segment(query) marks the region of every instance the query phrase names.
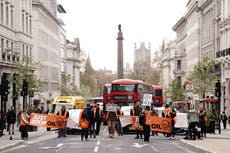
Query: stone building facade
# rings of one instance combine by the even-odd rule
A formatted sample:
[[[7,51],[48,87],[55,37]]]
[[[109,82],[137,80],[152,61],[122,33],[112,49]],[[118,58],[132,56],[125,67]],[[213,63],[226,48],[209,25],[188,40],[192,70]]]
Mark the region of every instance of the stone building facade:
[[[0,0],[0,72],[1,78],[4,77],[9,80],[15,73],[14,69],[14,65],[23,55],[32,56],[32,50],[33,46],[32,39],[32,0]],[[13,105],[18,110],[22,104],[20,100],[12,99],[12,86],[9,91],[8,99],[5,104],[1,99],[1,112],[5,112],[7,107],[8,108]]]

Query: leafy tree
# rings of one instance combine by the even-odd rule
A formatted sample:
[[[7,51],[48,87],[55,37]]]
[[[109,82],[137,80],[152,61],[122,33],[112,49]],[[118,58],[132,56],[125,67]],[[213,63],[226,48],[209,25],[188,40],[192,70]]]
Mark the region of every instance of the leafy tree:
[[[166,90],[166,93],[170,93],[171,95],[171,101],[173,102],[180,101],[184,101],[185,99],[184,93],[184,89],[179,80],[180,79],[175,78],[177,79],[172,80],[169,85],[169,89]]]
[[[195,65],[194,70],[190,72],[189,76],[187,78],[188,82],[193,86],[193,92],[199,94],[197,95],[202,96],[204,97],[206,92],[213,92],[213,90],[212,90],[214,86],[216,78],[215,74],[213,73],[215,68],[215,64],[214,61],[206,57]]]
[[[30,97],[33,97],[34,94],[39,93],[42,83],[44,83],[42,80],[38,79],[38,77],[34,74],[35,70],[39,68],[39,62],[35,61],[32,57],[24,55],[19,61],[15,63],[15,69],[14,76],[10,79],[10,83],[12,84],[14,88],[13,95],[13,99],[17,99],[22,89],[24,79],[28,84],[28,93]]]

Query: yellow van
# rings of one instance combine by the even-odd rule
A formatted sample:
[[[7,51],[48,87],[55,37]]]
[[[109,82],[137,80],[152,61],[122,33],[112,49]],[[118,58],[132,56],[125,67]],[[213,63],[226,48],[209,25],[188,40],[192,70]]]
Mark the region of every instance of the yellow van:
[[[79,96],[59,96],[55,98],[52,103],[51,107],[50,114],[57,114],[57,112],[61,109],[64,104],[68,110],[75,109],[83,109],[85,106],[85,99],[83,97]]]

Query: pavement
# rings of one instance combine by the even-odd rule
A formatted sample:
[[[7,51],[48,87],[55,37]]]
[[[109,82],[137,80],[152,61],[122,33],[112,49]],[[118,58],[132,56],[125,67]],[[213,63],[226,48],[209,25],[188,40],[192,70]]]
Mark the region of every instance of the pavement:
[[[15,126],[14,136],[13,134],[12,136],[13,140],[10,140],[10,134],[9,136],[8,131],[4,130],[4,135],[0,137],[0,152],[21,144],[25,141],[28,141],[26,140],[22,140],[21,137],[21,133],[20,133],[18,128]],[[37,127],[37,131],[29,131],[28,134],[28,140],[45,135],[50,135],[55,133],[55,131],[47,131],[45,127]]]
[[[216,134],[206,134],[207,137],[200,140],[189,140],[181,139],[181,143],[182,142],[186,145],[193,148],[194,149],[198,150],[205,153],[229,153],[230,151],[230,127],[227,127],[227,129],[221,129],[221,133],[219,135],[219,131],[217,128],[215,131]]]
[[[189,140],[181,139],[181,142],[185,145],[201,152],[208,153],[229,153],[230,151],[230,126],[226,128],[228,129],[221,129],[221,133],[219,135],[219,131],[217,128],[216,133],[217,134],[207,134],[207,137],[202,139],[203,140]],[[4,135],[1,137],[0,138],[0,152],[4,150],[6,150],[17,145],[21,144],[25,141],[28,141],[26,140],[22,140],[20,136],[20,133],[17,127],[14,134],[13,136],[13,140],[10,140],[10,136],[7,131],[4,131]],[[51,135],[52,135],[56,132],[54,131],[46,131],[46,128],[42,127],[38,127],[37,131],[33,131],[28,133],[29,134],[29,138],[27,139],[32,139],[37,137],[50,134]]]

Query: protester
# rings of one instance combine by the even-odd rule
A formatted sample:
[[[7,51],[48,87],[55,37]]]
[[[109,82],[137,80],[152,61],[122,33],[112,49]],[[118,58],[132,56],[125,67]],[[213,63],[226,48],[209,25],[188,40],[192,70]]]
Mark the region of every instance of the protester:
[[[110,138],[114,138],[115,134],[115,130],[116,124],[118,118],[116,114],[116,112],[110,111],[107,112],[107,117],[106,117],[108,121],[108,125],[109,135]]]
[[[141,109],[140,102],[136,102],[135,106],[130,110],[130,116],[139,116],[141,112]],[[138,129],[136,129],[135,132],[136,132],[136,136],[135,139],[139,139],[139,138],[143,139],[142,134],[143,131],[142,131]]]
[[[67,133],[67,127],[66,127],[69,116],[69,114],[68,110],[67,110],[65,105],[63,105],[61,109],[57,112],[57,115],[62,116],[64,119],[63,125],[64,124],[63,128],[58,128],[58,138],[62,137],[60,136],[66,137]]]
[[[95,127],[95,122],[94,113],[94,109],[92,106],[91,107],[89,103],[87,107],[89,107],[88,111],[89,115],[89,129],[90,137],[91,139],[93,135],[93,138],[96,138]]]
[[[152,108],[151,115],[154,116],[159,117],[158,110],[153,107]],[[158,136],[158,132],[154,131],[152,131],[152,135],[150,136],[156,136],[154,135]]]
[[[96,130],[95,131],[96,135],[99,135],[100,132],[100,128],[102,120],[102,109],[101,111],[100,106],[101,105],[97,104],[96,109],[94,111],[94,115],[96,126]]]
[[[170,111],[171,111],[169,106],[170,105],[166,104],[162,112],[162,117],[169,118],[170,116]],[[164,133],[163,132],[164,136],[168,137],[171,135],[168,133]]]
[[[216,113],[215,109],[214,109],[211,114],[210,119],[209,117],[210,125],[210,134],[215,134],[215,123],[218,119],[218,117]]]
[[[187,117],[188,121],[188,130],[185,136],[186,136],[185,139],[194,140],[196,140],[196,138],[200,139],[200,131],[198,131],[199,125],[199,120],[198,115],[195,110],[189,110],[188,113]]]
[[[168,135],[170,135],[170,139],[174,140],[175,138],[175,131],[176,117],[176,111],[174,107],[172,107],[170,113],[169,117],[171,120],[171,133]]]
[[[201,128],[201,137],[206,137],[206,120],[207,116],[206,115],[206,111],[205,110],[201,108],[199,112],[198,111],[199,119],[199,124]]]
[[[14,105],[13,107],[12,105],[7,113],[7,119],[8,129],[10,137],[10,140],[12,140],[12,133],[14,136],[14,127],[16,120],[16,114],[14,109]]]
[[[228,118],[225,112],[223,110],[221,117],[221,118],[223,125],[224,129],[226,129],[226,126]]]
[[[20,125],[19,129],[21,133],[21,138],[24,139],[28,139],[28,128],[29,120],[29,116],[24,108],[21,113],[20,120]]]
[[[118,136],[122,136],[123,134],[123,128],[120,121],[120,116],[123,116],[124,114],[121,110],[120,105],[117,109],[117,114],[118,118],[117,125],[117,130]]]
[[[150,124],[147,122],[150,120],[151,114],[150,110],[150,106],[147,105],[144,112],[145,116],[145,122],[143,126],[144,140],[145,142],[149,142],[150,134]]]
[[[83,109],[80,114],[79,119],[79,123],[81,127],[81,141],[83,141],[85,137],[85,141],[86,141],[90,140],[88,138],[89,120],[90,120],[89,113],[90,110],[89,109],[91,108],[87,107]],[[82,126],[82,122],[85,122],[86,126],[84,127]]]

